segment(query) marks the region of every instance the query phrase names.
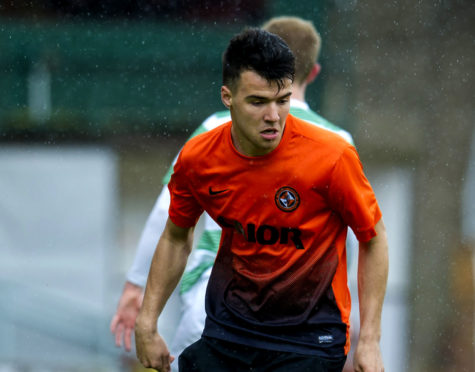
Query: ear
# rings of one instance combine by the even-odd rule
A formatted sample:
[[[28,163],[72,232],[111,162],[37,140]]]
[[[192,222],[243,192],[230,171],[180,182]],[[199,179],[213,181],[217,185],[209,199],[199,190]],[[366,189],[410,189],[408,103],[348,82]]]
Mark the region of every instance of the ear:
[[[232,103],[232,93],[230,89],[226,86],[222,86],[221,89],[221,98],[222,102],[228,109],[231,107]]]
[[[306,83],[309,84],[315,80],[315,79],[319,74],[321,70],[321,66],[319,63],[315,63],[312,68],[306,80]]]

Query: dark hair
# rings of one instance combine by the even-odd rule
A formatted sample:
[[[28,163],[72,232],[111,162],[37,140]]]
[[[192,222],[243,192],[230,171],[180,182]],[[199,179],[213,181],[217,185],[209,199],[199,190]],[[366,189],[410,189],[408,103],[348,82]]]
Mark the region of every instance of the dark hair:
[[[256,28],[248,28],[232,38],[226,50],[223,55],[223,84],[233,89],[236,81],[244,70],[252,70],[269,82],[276,82],[280,91],[284,85],[284,78],[294,81],[294,69],[295,59],[292,52],[282,38],[264,30]]]

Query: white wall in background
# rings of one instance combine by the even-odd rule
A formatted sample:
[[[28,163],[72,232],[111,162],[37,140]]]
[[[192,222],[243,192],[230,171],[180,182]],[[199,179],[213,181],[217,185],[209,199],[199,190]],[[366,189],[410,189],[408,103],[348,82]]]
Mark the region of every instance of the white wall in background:
[[[89,146],[1,146],[0,151],[0,290],[3,296],[0,305],[0,357],[4,360],[16,360],[27,365],[27,360],[53,362],[85,363],[114,355],[102,347],[106,342],[110,303],[108,291],[118,254],[115,241],[118,206],[117,173],[117,160],[115,154],[108,149]]]
[[[413,203],[413,174],[410,169],[402,167],[391,167],[389,168],[371,168],[367,175],[373,187],[383,214],[383,218],[387,231],[389,247],[389,272],[388,283],[382,317],[382,331],[381,346],[386,372],[406,372],[408,353],[407,347],[409,334],[408,323],[408,305],[407,300],[411,266],[410,268]],[[355,328],[359,327],[359,315],[357,297],[357,254],[354,254],[350,266],[349,278],[353,301],[351,318]],[[354,343],[352,350],[356,347]]]

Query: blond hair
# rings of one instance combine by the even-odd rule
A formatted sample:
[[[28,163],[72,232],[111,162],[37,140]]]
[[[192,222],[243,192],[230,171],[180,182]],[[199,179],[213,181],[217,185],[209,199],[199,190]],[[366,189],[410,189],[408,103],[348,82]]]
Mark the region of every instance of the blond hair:
[[[284,40],[292,51],[295,57],[295,81],[301,85],[307,78],[318,58],[321,46],[321,38],[314,26],[312,22],[296,17],[286,16],[281,17],[276,17],[271,19],[262,26],[263,29],[279,36]]]

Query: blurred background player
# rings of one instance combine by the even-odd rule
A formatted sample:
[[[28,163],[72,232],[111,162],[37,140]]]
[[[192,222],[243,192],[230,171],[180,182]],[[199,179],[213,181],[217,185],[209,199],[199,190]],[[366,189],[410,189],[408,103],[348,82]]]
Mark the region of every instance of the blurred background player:
[[[190,257],[180,285],[181,317],[170,345],[171,355],[179,355],[184,348],[200,338],[206,317],[204,301],[207,284],[219,245],[222,229],[204,212],[196,226],[193,252]],[[283,38],[295,56],[295,77],[290,105],[290,113],[299,118],[339,134],[353,144],[352,136],[346,131],[334,125],[313,111],[305,101],[306,87],[315,80],[321,70],[318,58],[321,46],[321,38],[311,22],[295,17],[276,17],[265,23],[262,28]],[[122,346],[122,341],[126,351],[131,351],[131,336],[134,329],[135,321],[141,305],[145,286],[152,257],[168,216],[168,210],[170,199],[168,188],[163,187],[143,230],[132,266],[128,272],[126,282],[115,314],[111,322],[111,330],[115,335],[116,346]],[[207,118],[194,132],[190,138],[232,120],[228,111],[220,111]],[[163,186],[167,185],[173,169],[173,164],[163,181]],[[177,367],[177,363],[172,363],[172,369]]]

